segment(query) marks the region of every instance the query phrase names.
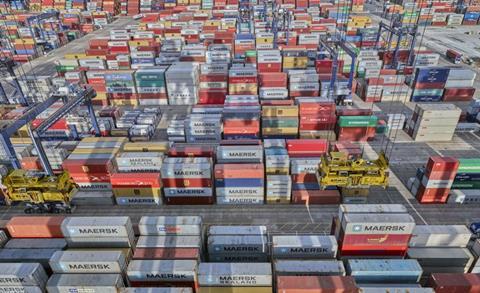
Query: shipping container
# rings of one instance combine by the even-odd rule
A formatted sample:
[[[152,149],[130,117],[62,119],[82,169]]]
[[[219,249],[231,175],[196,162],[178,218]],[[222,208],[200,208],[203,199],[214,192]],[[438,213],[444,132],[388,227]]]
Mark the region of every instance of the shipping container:
[[[82,291],[93,292],[117,293],[119,289],[124,287],[122,276],[119,274],[53,274],[48,281],[46,288],[48,292],[57,293],[82,292]]]
[[[233,287],[237,286],[244,287],[268,287],[272,286],[272,271],[270,263],[200,263],[198,271],[198,281],[200,287],[213,287],[217,286],[224,287],[229,286]]]

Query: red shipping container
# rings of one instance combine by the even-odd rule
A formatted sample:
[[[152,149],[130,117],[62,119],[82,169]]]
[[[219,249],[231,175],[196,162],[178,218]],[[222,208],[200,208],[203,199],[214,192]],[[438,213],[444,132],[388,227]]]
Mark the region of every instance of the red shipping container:
[[[136,248],[134,252],[133,259],[138,260],[144,259],[153,260],[159,259],[160,260],[199,260],[200,256],[199,248]]]
[[[350,276],[277,276],[277,293],[358,293],[359,291],[354,278]]]
[[[23,216],[15,216],[10,219],[6,225],[7,230],[12,238],[64,238],[63,234],[61,230],[61,225],[65,217],[59,216],[35,216],[31,217]]]
[[[398,248],[399,247],[407,247],[411,237],[411,234],[348,234],[344,235],[343,229],[341,232],[342,245],[342,249],[351,249],[351,247],[357,250],[368,249],[379,250],[388,249],[394,247]]]
[[[428,161],[427,163],[426,170],[426,174],[430,179],[429,174],[432,172],[455,172],[457,171],[459,166],[459,160],[453,157],[431,156]]]
[[[110,183],[110,175],[106,173],[70,173],[71,178],[77,183]]]
[[[414,88],[417,89],[443,89],[445,85],[445,82],[432,82],[424,83],[416,82]]]
[[[199,92],[199,97],[198,104],[202,104],[219,105],[224,104],[225,98],[227,94],[227,89],[201,89]]]
[[[258,120],[250,120],[232,119],[227,119],[229,120],[225,120],[223,123],[224,128],[236,128],[247,127],[247,126],[252,128],[259,129],[260,125],[260,121]]]
[[[211,179],[203,178],[162,178],[162,180],[163,186],[167,188],[172,187],[184,188],[191,187],[189,188],[200,187],[212,187],[212,181]]]
[[[373,113],[372,109],[338,109],[337,111],[337,115],[340,116],[369,116],[373,115]]]
[[[127,188],[136,188],[140,187],[155,188],[161,188],[161,184],[160,173],[153,172],[149,173],[115,173],[111,174],[110,179],[112,187]]]
[[[374,137],[375,137],[376,131],[375,127],[339,127],[337,130],[337,141],[341,142],[346,141],[366,141]]]
[[[282,70],[282,63],[278,62],[279,63],[257,63],[257,68],[258,72],[265,73],[281,72]]]
[[[27,170],[43,170],[43,168],[40,161],[38,157],[23,157],[21,160],[21,165],[22,169]]]
[[[425,176],[430,180],[452,180],[454,179],[456,175],[456,171],[443,171],[439,172],[430,172]]]
[[[316,157],[321,156],[328,151],[329,147],[328,141],[324,139],[290,139],[286,141],[287,145],[287,149],[289,156],[294,157],[303,157],[314,156]]]
[[[91,159],[77,160],[65,159],[62,164],[63,169],[72,173],[89,173],[87,172],[96,173],[110,173],[113,171],[113,167],[112,163],[110,159]]]
[[[262,72],[264,73],[259,73],[258,77],[259,87],[287,87],[287,74],[282,72]]]
[[[446,273],[433,273],[430,278],[429,283],[436,293],[480,293],[480,274],[474,274]]]
[[[215,179],[238,178],[264,178],[264,168],[263,164],[216,164],[214,169]]]
[[[165,197],[164,203],[168,204],[177,205],[209,205],[214,203],[214,199],[213,195],[208,197]]]
[[[373,258],[379,258],[377,257],[385,258],[392,257],[401,258],[405,257],[409,246],[399,247],[391,247],[383,249],[382,248],[378,249],[371,249],[367,250],[360,247],[356,248],[355,245],[341,250],[343,251],[340,252],[341,257],[346,257],[348,256],[353,257],[362,256],[360,257],[370,256]]]
[[[318,115],[335,116],[335,112],[336,106],[334,102],[329,103],[327,102],[300,102],[299,105],[299,109],[301,116],[306,115],[304,114]]]
[[[292,203],[297,204],[307,204],[305,205],[314,204],[341,204],[341,196],[339,190],[292,190]],[[309,175],[315,175],[314,173]]]

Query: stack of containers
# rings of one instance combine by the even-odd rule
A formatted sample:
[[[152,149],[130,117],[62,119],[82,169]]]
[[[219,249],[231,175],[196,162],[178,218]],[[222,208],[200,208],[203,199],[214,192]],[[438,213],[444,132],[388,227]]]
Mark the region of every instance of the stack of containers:
[[[289,97],[298,97],[302,96],[309,97],[315,97],[320,95],[320,91],[319,76],[315,69],[308,69],[304,70],[288,70],[289,84]]]
[[[289,106],[263,105],[262,108],[262,138],[296,138],[298,135],[298,126],[299,122],[298,115],[298,107],[293,105]]]
[[[277,99],[283,100],[288,98],[287,79],[287,74],[282,72],[276,72],[272,70],[272,71],[259,72],[258,78],[259,92],[260,98],[263,100],[272,100],[270,99],[279,100]]]
[[[421,67],[416,69],[414,78],[412,82],[412,87],[413,89],[411,99],[412,102],[436,102],[441,101],[443,93],[448,77],[450,69],[443,67]]]
[[[213,189],[212,162],[211,158],[203,157],[171,157],[164,160],[161,171],[161,176],[164,189],[165,202],[168,204],[212,204],[214,201]]]
[[[457,169],[459,168],[459,162],[456,158],[448,157],[433,156],[429,158],[426,168],[423,170],[419,170],[411,187],[412,194],[414,194],[420,203],[446,203],[453,183],[457,173]]]
[[[378,116],[339,116],[336,130],[337,134],[337,141],[366,141],[373,138],[375,136],[377,123],[378,123]]]
[[[198,277],[199,293],[207,293],[214,292],[218,293],[241,292],[270,293],[272,292],[273,284],[272,271],[270,263],[230,263],[201,263],[199,266]]]
[[[383,87],[382,94],[382,102],[394,101],[405,102],[410,98],[412,89],[405,83],[406,76],[399,74],[395,71],[391,73],[384,70],[383,69],[379,78],[381,79]]]
[[[296,101],[299,107],[299,114],[300,118],[299,133],[300,138],[321,138],[329,140],[336,140],[336,135],[334,131],[336,122],[336,106],[334,102],[327,99],[319,98],[297,98]]]
[[[264,181],[265,175],[263,161],[263,147],[260,145],[242,145],[238,146],[220,145],[216,149],[217,161],[215,168],[215,187],[217,199],[217,204],[264,204]]]
[[[266,262],[269,260],[268,241],[268,237],[267,228],[264,226],[211,226],[208,231],[208,256],[210,262],[222,262],[249,263]]]
[[[126,141],[126,138],[103,138],[89,137],[83,139],[76,147],[66,160],[63,161],[62,166],[64,170],[69,172],[70,176],[79,188],[79,190],[100,191],[107,191],[112,189],[110,181],[110,174],[114,172],[113,158]]]
[[[475,93],[475,88],[473,87],[476,76],[476,72],[472,70],[459,67],[454,67],[450,69],[443,94],[442,100],[447,102],[464,101],[470,101],[473,97]]]
[[[231,67],[228,74],[229,95],[258,95],[258,80],[257,71],[255,68],[243,67]]]
[[[473,193],[477,193],[480,188],[480,158],[459,158],[459,164],[452,187],[452,189],[458,189],[467,192],[469,191]]]
[[[216,104],[220,105],[224,104],[226,95],[228,91],[228,64],[218,63],[212,64],[202,64],[200,68],[199,98],[198,104]]]
[[[341,257],[350,258],[363,256],[378,257],[404,257],[408,249],[408,245],[415,226],[415,221],[406,211],[405,207],[400,205],[365,205],[340,205],[338,217],[334,221],[334,226],[333,230],[336,236],[339,245]]]
[[[167,96],[165,76],[166,67],[156,67],[154,68],[146,68],[138,69],[135,73],[135,81],[137,89],[138,95],[138,99],[139,105],[164,105],[168,104],[168,100]]]
[[[66,243],[63,238],[63,234],[60,227],[65,217],[32,217],[18,216],[12,218],[6,223],[6,228],[11,238],[3,247],[3,244],[6,240],[3,236],[1,240],[3,248],[0,251],[0,262],[3,263],[23,262],[27,263],[39,263],[47,272],[50,271],[49,260],[57,251],[65,249]]]
[[[124,173],[115,173],[111,174],[110,179],[115,199],[118,205],[158,205],[162,203],[161,194],[161,190],[162,184],[160,176],[160,172],[126,172]]]
[[[198,64],[190,62],[178,62],[171,65],[168,69],[165,74],[167,85],[168,99],[170,105],[193,105],[198,102],[199,68]]]
[[[202,249],[201,240],[203,231],[202,228],[202,219],[197,216],[143,216],[140,220],[138,226],[140,234],[133,256],[133,260],[200,260]]]
[[[186,142],[185,131],[185,119],[181,119],[173,118],[169,123],[167,129],[168,140],[172,142]]]
[[[461,114],[461,109],[452,104],[416,104],[414,112],[411,118],[406,125],[406,132],[416,141],[451,141]]]
[[[210,114],[210,113],[205,114],[190,114],[188,118],[185,121],[185,128],[186,142],[190,143],[201,142],[219,142],[222,138],[222,123],[221,125],[222,118],[221,114],[214,113]]]
[[[265,139],[264,142],[265,164],[266,182],[266,196],[265,198],[267,203],[290,203],[291,197],[291,191],[292,183],[290,175],[290,162],[286,146],[285,140],[281,139]]]
[[[223,135],[224,139],[243,139],[260,138],[260,114],[261,108],[259,103],[258,96],[254,95],[250,96],[246,95],[227,95],[225,101],[223,115]]]
[[[136,90],[134,78],[133,71],[129,70],[124,70],[120,71],[119,70],[115,71],[110,71],[106,72],[104,76],[106,85],[106,90],[108,99],[111,105],[116,106],[123,106],[127,105],[134,106],[138,105],[137,95]]]

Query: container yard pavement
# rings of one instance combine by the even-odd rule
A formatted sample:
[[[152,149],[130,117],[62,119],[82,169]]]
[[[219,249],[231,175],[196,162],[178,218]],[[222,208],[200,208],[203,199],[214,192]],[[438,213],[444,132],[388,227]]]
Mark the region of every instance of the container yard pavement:
[[[239,224],[266,224],[273,233],[297,233],[330,232],[331,218],[338,213],[338,205],[313,205],[309,206],[295,205],[227,206],[223,205],[201,206],[164,206],[154,207],[120,206],[79,206],[73,213],[77,216],[130,216],[135,223],[143,215],[195,215],[202,216],[205,224],[222,224],[226,225]],[[405,187],[408,178],[414,176],[417,168],[425,164],[430,155],[450,155],[458,157],[480,156],[480,137],[475,134],[463,134],[456,136],[452,142],[442,143],[416,143],[402,131],[399,131],[390,157],[392,174],[390,187],[385,190],[380,188],[372,189],[368,201],[372,203],[395,203],[404,204],[419,224],[469,224],[473,221],[480,221],[479,205],[454,205],[450,204],[440,205],[420,205]],[[123,28],[127,25],[137,23],[131,18],[121,17],[113,23],[65,46],[54,51],[48,55],[32,61],[31,65],[36,75],[52,75],[55,71],[54,61],[67,53],[82,52],[87,46],[90,39],[108,35],[110,30]],[[167,123],[174,118],[186,116],[190,108],[183,106],[161,106],[163,116],[153,140],[165,140]],[[373,106],[374,111],[389,113],[400,113],[405,110],[411,111],[413,104],[409,102],[406,109],[402,103],[380,103]],[[380,136],[374,141],[369,143],[364,149],[366,154],[372,156],[382,150],[386,143]],[[15,207],[1,207],[0,212],[0,218],[5,220],[15,215],[23,215],[23,208]],[[371,104],[362,103],[355,99],[355,105],[371,107]],[[30,64],[23,65],[25,71],[32,74]]]

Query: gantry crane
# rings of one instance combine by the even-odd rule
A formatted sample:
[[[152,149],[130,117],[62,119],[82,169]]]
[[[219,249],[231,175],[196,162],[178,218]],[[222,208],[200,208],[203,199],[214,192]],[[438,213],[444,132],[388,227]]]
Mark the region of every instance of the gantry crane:
[[[347,154],[343,152],[331,152],[329,155],[325,154],[322,158],[319,167],[318,178],[321,186],[329,186],[348,187],[352,188],[366,186],[380,186],[385,188],[388,186],[389,172],[389,162],[383,151],[376,160],[352,159],[348,159]]]

